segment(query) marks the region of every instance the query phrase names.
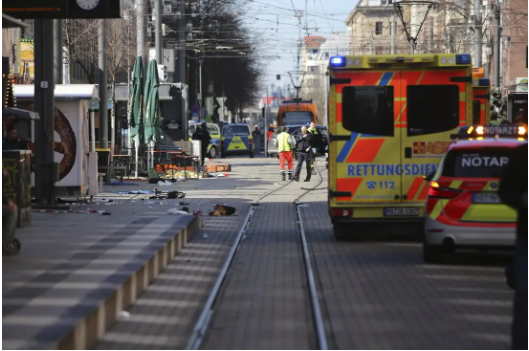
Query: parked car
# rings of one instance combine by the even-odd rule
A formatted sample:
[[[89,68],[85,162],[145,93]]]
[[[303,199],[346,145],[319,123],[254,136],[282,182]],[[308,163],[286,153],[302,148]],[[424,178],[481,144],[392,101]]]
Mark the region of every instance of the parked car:
[[[220,152],[220,138],[221,138],[219,126],[213,123],[207,123],[207,127],[211,137],[210,145],[208,147],[208,157],[214,159]],[[188,130],[189,140],[191,140],[192,136],[196,131],[197,127],[202,123],[190,123]]]
[[[328,145],[328,131],[326,126],[316,126],[318,133],[322,135],[322,145],[317,149],[316,156],[325,156]],[[279,133],[279,130],[275,130],[270,139],[268,146],[268,156],[278,156],[277,146],[274,146],[275,141]],[[297,125],[293,126],[287,126],[287,133],[291,134],[297,141],[301,136],[301,129],[302,125]]]
[[[228,155],[232,154],[237,155],[243,154],[248,155],[252,158],[254,157],[254,140],[248,124],[239,123],[235,124],[228,124],[223,126],[220,143],[221,149],[221,157],[224,158]]]

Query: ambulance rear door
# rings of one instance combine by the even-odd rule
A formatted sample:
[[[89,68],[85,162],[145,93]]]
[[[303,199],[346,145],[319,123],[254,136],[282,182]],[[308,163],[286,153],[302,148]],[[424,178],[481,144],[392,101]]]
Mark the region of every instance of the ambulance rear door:
[[[401,182],[400,186],[401,190],[400,198],[403,203],[418,204],[425,203],[428,187],[423,176],[435,171],[442,157],[452,142],[450,135],[457,133],[459,126],[467,125],[467,118],[470,114],[470,106],[468,102],[471,92],[471,86],[468,68],[463,68],[411,70],[401,70],[400,74],[402,109],[396,120],[396,126],[401,136]]]
[[[369,70],[351,70],[335,71],[331,70],[330,102],[331,110],[329,143],[330,205],[334,206],[391,204],[400,202],[401,186],[400,178],[396,176],[397,167],[400,163],[401,132],[394,127],[395,116],[401,111],[399,71]],[[378,217],[375,213],[366,213],[365,216]],[[359,211],[353,211],[355,218],[359,215]]]

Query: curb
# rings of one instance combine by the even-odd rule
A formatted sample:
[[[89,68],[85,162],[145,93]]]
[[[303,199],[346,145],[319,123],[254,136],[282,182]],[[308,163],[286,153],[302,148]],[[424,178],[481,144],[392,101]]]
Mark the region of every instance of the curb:
[[[96,343],[113,325],[116,321],[120,312],[127,309],[140,297],[143,292],[150,284],[195,235],[202,228],[202,219],[195,216],[188,222],[186,226],[177,233],[145,261],[129,276],[121,283],[119,287],[90,312],[73,328],[57,342],[53,343],[49,349],[67,349],[82,350],[91,349]]]

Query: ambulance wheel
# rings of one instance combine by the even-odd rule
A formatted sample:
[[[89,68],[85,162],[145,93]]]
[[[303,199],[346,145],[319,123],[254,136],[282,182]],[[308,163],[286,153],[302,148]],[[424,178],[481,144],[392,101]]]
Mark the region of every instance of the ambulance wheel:
[[[249,153],[249,157],[252,158],[254,158],[254,152],[253,151]]]
[[[339,240],[337,241],[342,241],[348,238],[348,232],[347,227],[343,224],[336,223],[334,224],[333,225],[333,230],[335,239]]]
[[[216,158],[217,154],[217,151],[216,147],[212,147],[210,151],[209,152],[209,157],[212,159]]]
[[[423,238],[423,261],[426,263],[431,264],[442,263],[443,259],[443,253],[444,251],[442,246],[437,246],[429,245],[426,240],[426,238]]]

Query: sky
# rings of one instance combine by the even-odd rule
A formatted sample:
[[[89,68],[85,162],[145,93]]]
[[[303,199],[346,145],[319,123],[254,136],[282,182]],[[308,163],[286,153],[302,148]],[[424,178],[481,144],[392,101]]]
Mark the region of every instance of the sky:
[[[358,0],[246,0],[244,7],[240,12],[245,21],[247,27],[255,38],[262,61],[267,65],[262,77],[263,85],[272,84],[281,85],[291,82],[287,72],[296,70],[297,42],[300,36],[299,21],[295,16],[294,10],[302,11],[304,15],[301,19],[301,38],[310,35],[319,35],[327,38],[332,32],[342,32],[346,30],[345,20],[356,4]],[[281,74],[281,81],[276,81],[276,74]]]

